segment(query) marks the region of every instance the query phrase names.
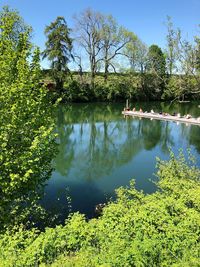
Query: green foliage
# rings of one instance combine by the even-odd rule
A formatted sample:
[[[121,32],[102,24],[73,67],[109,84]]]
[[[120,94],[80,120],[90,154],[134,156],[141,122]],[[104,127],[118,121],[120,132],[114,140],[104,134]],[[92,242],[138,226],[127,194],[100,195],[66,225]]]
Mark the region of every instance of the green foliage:
[[[162,96],[163,99],[177,99],[181,100],[190,99],[198,99],[199,95],[198,93],[196,94],[192,94],[191,91],[195,92],[195,91],[198,87],[198,81],[195,77],[183,75],[173,75],[169,78]]]
[[[48,26],[46,27],[45,32],[46,35],[48,39],[46,43],[46,48],[44,52],[43,53],[43,58],[47,58],[51,62],[51,66],[57,89],[62,91],[63,87],[64,79],[64,71],[65,73],[69,71],[67,65],[70,60],[71,56],[72,44],[72,40],[69,36],[71,30],[69,29],[65,20],[64,17],[57,17],[57,19]]]
[[[63,101],[70,102],[78,102],[101,101],[109,102],[120,101],[125,101],[126,99],[135,100],[141,99],[144,100],[148,99],[149,100],[158,99],[157,91],[155,87],[151,84],[155,77],[154,75],[148,74],[126,73],[128,74],[109,74],[105,84],[104,76],[101,74],[96,75],[93,88],[90,85],[90,77],[86,74],[83,75],[81,79],[77,74],[73,74],[71,79],[66,81],[64,85],[65,89],[63,90],[62,97]]]
[[[54,136],[53,131],[54,126],[51,117],[51,111],[48,106],[49,102],[46,90],[39,86],[40,71],[39,58],[40,53],[38,48],[34,49],[32,57],[33,46],[30,42],[30,30],[28,27],[24,28],[20,18],[16,12],[4,9],[0,17],[0,78],[1,82],[0,95],[0,122],[1,126],[0,135],[0,209],[1,216],[0,221],[0,230],[7,226],[17,224],[24,221],[28,224],[37,212],[36,204],[41,186],[49,176],[51,171],[51,159],[55,152]],[[17,36],[16,25],[19,31]]]
[[[39,233],[35,230],[28,231],[21,228],[16,232],[8,232],[1,236],[0,241],[1,250],[0,257],[3,266],[34,266],[38,264],[42,266],[80,266],[178,266],[199,266],[200,242],[199,244],[200,222],[200,170],[197,169],[192,158],[187,163],[182,154],[176,159],[172,153],[171,158],[167,163],[158,159],[158,191],[150,195],[146,195],[136,190],[133,181],[128,188],[119,188],[117,191],[117,200],[108,204],[103,210],[102,216],[97,219],[93,219],[87,222],[83,216],[77,213],[68,218],[64,226],[57,226],[55,229],[47,228],[44,233]]]
[[[86,102],[91,101],[94,97],[89,83],[85,82],[86,83],[79,83],[79,81],[75,80],[68,80],[64,85],[65,88],[62,97],[63,101],[74,102]]]
[[[161,98],[162,94],[164,90],[165,80],[166,68],[166,64],[165,57],[161,49],[156,45],[151,45],[149,48],[148,54],[147,57],[147,71],[151,73],[153,76],[153,78],[149,84],[148,82],[149,85],[155,89],[159,98]]]
[[[196,40],[196,52],[195,50],[196,54],[196,70],[199,74],[200,72],[200,38],[196,38],[195,42]]]
[[[133,100],[165,100],[178,99],[182,100],[187,99],[199,99],[200,93],[198,90],[199,86],[199,81],[197,77],[182,75],[173,75],[170,77],[165,76],[161,78],[157,73],[137,73],[129,71],[129,72],[123,74],[119,73],[119,74],[110,73],[107,78],[106,83],[102,73],[96,74],[93,85],[92,87],[90,83],[89,73],[84,73],[81,78],[77,73],[72,74],[72,78],[66,78],[64,84],[64,88],[62,92],[57,92],[57,97],[62,97],[64,102],[82,102],[103,101],[108,102],[125,101],[126,99]],[[45,72],[42,77],[46,77]]]
[[[156,45],[152,45],[149,47],[148,56],[148,60],[147,69],[154,73],[155,71],[158,75],[163,76],[164,76],[166,72],[166,64],[164,55],[161,49]]]
[[[179,30],[175,30],[172,22],[171,17],[167,16],[167,33],[166,38],[167,42],[166,55],[166,60],[168,72],[169,75],[171,76],[176,66],[178,54],[177,47],[178,49],[179,35]]]
[[[26,26],[21,18],[17,12],[11,10],[7,7],[4,7],[0,14],[0,58],[1,66],[0,79],[1,85],[4,85],[12,83],[19,71],[17,64],[22,51],[24,42],[23,38],[26,38],[27,46],[29,41],[31,31],[30,27]],[[24,48],[24,53],[28,52],[28,50]]]
[[[131,70],[136,71],[143,73],[145,69],[147,58],[147,46],[136,36],[135,35],[135,39],[133,35],[133,37],[129,43],[128,42],[124,50],[125,55],[129,58],[130,66],[131,66]]]

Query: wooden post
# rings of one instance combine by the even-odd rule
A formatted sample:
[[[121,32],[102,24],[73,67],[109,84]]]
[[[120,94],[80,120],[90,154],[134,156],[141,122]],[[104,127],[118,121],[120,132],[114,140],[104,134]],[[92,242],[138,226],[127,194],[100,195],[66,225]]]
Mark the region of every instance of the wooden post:
[[[128,110],[129,107],[128,98],[126,101],[126,107]]]

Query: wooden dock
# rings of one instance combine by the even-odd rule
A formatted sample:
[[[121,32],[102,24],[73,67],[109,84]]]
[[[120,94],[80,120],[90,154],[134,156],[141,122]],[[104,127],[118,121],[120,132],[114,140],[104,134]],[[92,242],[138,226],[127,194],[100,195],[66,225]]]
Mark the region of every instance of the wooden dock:
[[[159,120],[170,121],[183,123],[188,124],[196,125],[200,126],[200,118],[190,118],[174,116],[170,115],[166,115],[155,113],[142,112],[136,111],[129,111],[125,110],[127,111],[122,111],[122,114],[126,116],[138,117],[143,118],[148,118],[152,120],[155,119],[155,120]]]

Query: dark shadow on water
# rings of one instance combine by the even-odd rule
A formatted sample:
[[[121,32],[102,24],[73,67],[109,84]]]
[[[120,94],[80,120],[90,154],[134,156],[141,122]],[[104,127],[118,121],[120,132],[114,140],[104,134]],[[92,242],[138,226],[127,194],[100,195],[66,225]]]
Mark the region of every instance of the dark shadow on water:
[[[55,220],[56,224],[61,223],[65,220],[70,212],[79,212],[87,215],[85,216],[89,219],[94,217],[98,214],[95,213],[95,206],[101,203],[105,203],[105,201],[109,200],[110,196],[107,196],[100,190],[91,182],[86,184],[84,183],[68,182],[68,188],[62,189],[53,190],[53,188],[49,188],[42,203],[46,210],[52,213],[52,215],[57,215],[57,219]]]

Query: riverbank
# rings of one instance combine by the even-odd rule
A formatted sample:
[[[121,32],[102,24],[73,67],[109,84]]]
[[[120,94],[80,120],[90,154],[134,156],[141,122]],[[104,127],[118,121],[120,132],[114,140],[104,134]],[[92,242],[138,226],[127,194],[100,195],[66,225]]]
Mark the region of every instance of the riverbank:
[[[168,101],[175,100],[179,101],[200,100],[200,93],[190,93],[197,91],[199,87],[198,80],[191,76],[187,77],[182,75],[174,75],[170,77],[166,76],[163,82],[160,82],[157,76],[149,73],[119,73],[117,74],[113,73],[109,73],[107,80],[105,81],[102,73],[97,73],[92,84],[90,74],[86,72],[80,75],[76,72],[71,72],[71,74],[66,75],[63,89],[61,90],[50,89],[51,93],[53,90],[58,96],[62,96],[63,102],[92,102],[96,101],[107,102],[118,102],[120,101],[125,102],[127,98],[131,101]],[[54,84],[49,71],[43,71],[42,76],[42,80],[46,80],[51,81],[51,85]],[[182,87],[180,89],[180,82]]]

